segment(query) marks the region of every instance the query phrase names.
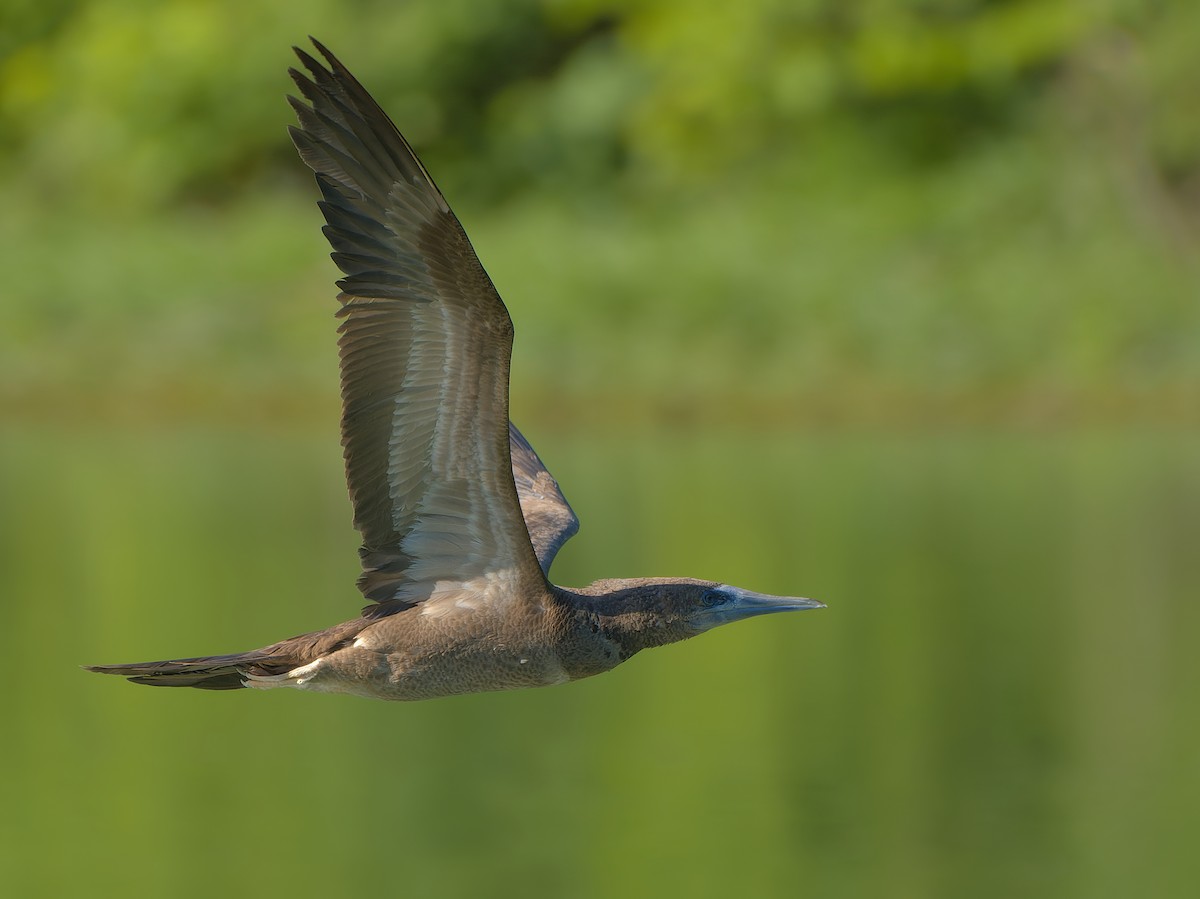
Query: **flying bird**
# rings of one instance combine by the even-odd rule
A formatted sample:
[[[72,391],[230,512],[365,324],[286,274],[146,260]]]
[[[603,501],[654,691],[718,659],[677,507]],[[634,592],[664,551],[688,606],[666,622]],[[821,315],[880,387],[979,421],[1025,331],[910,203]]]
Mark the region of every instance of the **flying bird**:
[[[692,578],[609,579],[573,590],[551,584],[547,576],[558,549],[578,530],[578,519],[535,451],[508,418],[509,371],[513,329],[509,314],[452,210],[412,148],[376,102],[336,57],[314,40],[325,65],[296,47],[304,71],[288,70],[306,103],[289,96],[300,123],[289,130],[301,157],[316,175],[333,260],[345,275],[338,283],[342,446],[355,526],[361,535],[359,589],[369,602],[355,619],[243,653],[88,668],[148,685],[216,689],[288,687],[393,700],[419,700],[466,693],[560,684],[608,671],[641,650],[693,637],[717,626],[761,614],[823,607],[811,599],[773,596]]]

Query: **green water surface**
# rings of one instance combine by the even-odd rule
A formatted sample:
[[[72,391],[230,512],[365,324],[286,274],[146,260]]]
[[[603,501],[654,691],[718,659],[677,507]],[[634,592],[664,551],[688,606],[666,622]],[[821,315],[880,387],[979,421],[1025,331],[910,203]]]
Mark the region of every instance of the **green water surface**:
[[[357,563],[334,434],[294,429],[8,427],[0,444],[0,639],[5,677],[0,873],[10,896],[524,896],[1103,897],[1191,895],[1200,874],[1200,651],[1200,437],[1177,433],[815,433],[651,429],[636,440],[559,431],[542,422],[526,428],[584,521],[553,572],[566,585],[614,575],[685,574],[827,601],[828,610],[753,620],[639,656],[613,674],[563,687],[402,705],[296,692],[153,690],[86,673],[78,665],[242,650],[352,616],[361,602],[352,585]]]

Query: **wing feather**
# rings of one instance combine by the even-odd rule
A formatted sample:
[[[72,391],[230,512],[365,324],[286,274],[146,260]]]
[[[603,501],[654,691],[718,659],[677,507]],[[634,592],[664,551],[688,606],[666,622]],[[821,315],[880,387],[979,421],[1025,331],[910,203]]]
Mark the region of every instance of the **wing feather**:
[[[579,520],[563,495],[557,483],[533,448],[517,428],[510,422],[510,442],[513,473],[523,514],[530,537],[543,572],[547,575],[558,549],[579,530]]]
[[[338,340],[342,379],[342,440],[355,526],[362,536],[360,589],[383,613],[455,591],[455,584],[487,582],[544,586],[544,577],[524,523],[513,474],[508,417],[508,378],[513,330],[508,314],[456,217],[403,137],[371,97],[335,57],[314,41],[329,68],[297,49],[306,73],[290,71],[307,104],[290,97],[301,127],[290,129],[301,158],[316,174],[332,257],[342,272]]]

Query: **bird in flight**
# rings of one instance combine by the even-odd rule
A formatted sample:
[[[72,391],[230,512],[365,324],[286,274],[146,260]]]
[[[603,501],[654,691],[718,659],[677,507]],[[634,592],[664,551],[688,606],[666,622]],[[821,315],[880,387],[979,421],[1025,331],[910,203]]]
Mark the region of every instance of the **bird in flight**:
[[[608,671],[641,650],[682,640],[727,623],[762,614],[823,607],[811,599],[773,596],[692,578],[609,579],[576,590],[555,586],[547,576],[556,552],[578,530],[578,521],[554,479],[508,416],[509,370],[513,328],[508,312],[446,200],[404,137],[344,65],[314,39],[325,64],[296,48],[305,71],[289,70],[306,103],[289,96],[301,124],[289,130],[302,159],[315,173],[333,259],[342,272],[338,332],[342,400],[341,435],[355,526],[362,536],[360,590],[369,602],[357,618],[243,653],[88,668],[143,684],[214,689],[288,687],[393,700],[420,700],[465,693],[559,684]]]

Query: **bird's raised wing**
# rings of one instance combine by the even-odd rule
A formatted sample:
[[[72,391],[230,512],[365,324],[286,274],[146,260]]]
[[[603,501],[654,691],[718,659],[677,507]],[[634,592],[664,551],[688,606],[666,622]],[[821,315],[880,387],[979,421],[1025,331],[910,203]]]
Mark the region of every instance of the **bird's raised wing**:
[[[563,495],[556,481],[521,432],[510,422],[509,428],[512,470],[524,519],[541,568],[547,575],[555,556],[563,544],[579,530],[579,520]]]
[[[346,276],[340,280],[339,340],[343,405],[342,442],[355,525],[362,535],[360,591],[379,605],[365,613],[386,614],[419,602],[453,596],[467,584],[475,595],[499,595],[490,588],[503,584],[505,596],[545,582],[522,519],[511,466],[508,413],[509,365],[513,332],[510,317],[454,214],[411,148],[376,102],[337,59],[314,40],[329,69],[299,49],[295,50],[308,73],[289,72],[311,106],[289,97],[302,127],[289,129],[303,160],[316,173],[333,259]]]

